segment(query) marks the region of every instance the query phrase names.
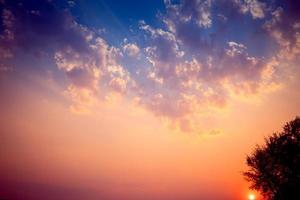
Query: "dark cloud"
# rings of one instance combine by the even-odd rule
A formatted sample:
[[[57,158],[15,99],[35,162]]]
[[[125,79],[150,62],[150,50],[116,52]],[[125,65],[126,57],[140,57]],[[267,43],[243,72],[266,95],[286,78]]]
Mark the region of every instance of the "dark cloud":
[[[299,33],[300,29],[300,5],[298,1],[290,0],[284,2],[280,2],[271,12],[271,19],[265,22],[264,27],[275,40],[278,44],[280,46],[278,55],[281,59],[283,58],[288,60],[296,58],[300,51],[300,37]]]
[[[90,73],[85,69],[77,68],[75,68],[71,70],[66,72],[66,74],[73,84],[78,87],[85,87],[92,88],[93,86],[93,75]]]
[[[299,20],[300,14],[300,2],[297,0],[286,0],[285,2],[287,5],[287,11],[286,9],[285,13],[289,18],[296,20]]]
[[[5,43],[7,48],[14,49],[19,48],[27,52],[30,51],[36,52],[41,51],[48,51],[52,52],[56,49],[61,48],[66,46],[70,46],[74,49],[79,52],[87,51],[86,41],[86,37],[88,30],[75,22],[69,11],[65,10],[57,9],[54,2],[43,0],[34,1],[28,0],[5,1],[4,7],[1,11],[2,15],[2,23],[5,28],[3,34],[5,35],[8,31],[11,35],[11,38],[7,37],[2,37],[1,43]]]

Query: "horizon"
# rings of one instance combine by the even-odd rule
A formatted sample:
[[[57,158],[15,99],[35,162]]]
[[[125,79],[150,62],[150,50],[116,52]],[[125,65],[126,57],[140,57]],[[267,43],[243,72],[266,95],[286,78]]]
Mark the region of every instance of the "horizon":
[[[255,146],[263,144],[266,137],[281,130],[285,123],[300,115],[300,86],[300,3],[295,0],[150,0],[125,1],[119,0],[14,0],[0,0],[0,148],[0,199],[45,199],[163,200],[263,200],[258,191],[251,190],[242,173],[247,169],[246,156],[253,152]]]

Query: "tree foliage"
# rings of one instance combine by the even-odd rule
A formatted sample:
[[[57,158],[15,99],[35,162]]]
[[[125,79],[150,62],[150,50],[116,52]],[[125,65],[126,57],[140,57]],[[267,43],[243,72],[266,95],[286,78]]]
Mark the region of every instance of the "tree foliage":
[[[247,156],[246,163],[249,169],[244,173],[244,177],[251,183],[251,188],[260,191],[267,199],[274,200],[300,200],[300,118],[296,117],[295,119],[289,122],[283,127],[283,131],[279,133],[275,133],[269,137],[265,139],[265,144],[261,146],[257,145],[252,154]]]

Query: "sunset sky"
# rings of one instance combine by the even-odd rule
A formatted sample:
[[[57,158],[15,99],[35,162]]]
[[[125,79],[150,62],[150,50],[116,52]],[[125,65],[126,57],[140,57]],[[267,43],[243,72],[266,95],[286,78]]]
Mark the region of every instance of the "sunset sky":
[[[251,153],[256,144],[261,144],[266,136],[281,129],[285,123],[300,114],[300,2],[295,0],[87,0],[0,0],[0,199],[15,200],[50,200],[54,199],[77,200],[246,200],[251,192],[261,199],[256,192],[248,189],[248,185],[241,173],[246,170],[245,159],[247,154]]]

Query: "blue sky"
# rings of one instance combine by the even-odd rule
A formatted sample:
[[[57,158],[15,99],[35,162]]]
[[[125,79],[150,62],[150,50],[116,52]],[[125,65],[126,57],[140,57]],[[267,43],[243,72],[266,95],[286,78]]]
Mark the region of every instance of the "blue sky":
[[[110,1],[100,0],[102,1],[77,1],[70,9],[72,13],[76,18],[80,22],[84,24],[89,27],[96,29],[105,29],[107,34],[104,34],[111,43],[116,44],[120,43],[125,37],[129,38],[136,37],[136,31],[138,31],[138,24],[139,20],[145,20],[149,23],[154,25],[159,23],[157,20],[157,14],[160,12],[165,12],[164,2],[159,0],[149,1],[133,1],[129,3],[125,1],[120,1],[116,0]]]

